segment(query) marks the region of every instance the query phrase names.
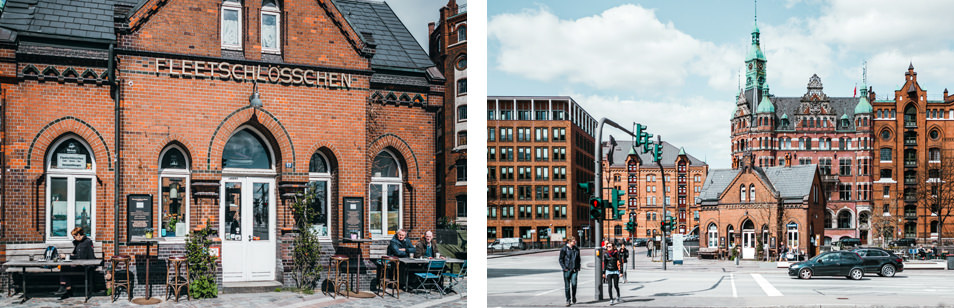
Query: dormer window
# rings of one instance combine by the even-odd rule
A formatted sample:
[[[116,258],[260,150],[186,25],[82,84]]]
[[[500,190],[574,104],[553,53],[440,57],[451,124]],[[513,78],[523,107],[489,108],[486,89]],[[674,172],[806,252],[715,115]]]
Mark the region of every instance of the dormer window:
[[[222,49],[241,49],[242,45],[240,25],[242,24],[241,15],[240,14],[242,7],[240,2],[232,0],[227,0],[222,4],[221,15],[221,28],[220,33]]]
[[[263,4],[261,14],[261,44],[263,53],[280,53],[280,21],[281,13],[278,6],[274,0],[266,0]]]

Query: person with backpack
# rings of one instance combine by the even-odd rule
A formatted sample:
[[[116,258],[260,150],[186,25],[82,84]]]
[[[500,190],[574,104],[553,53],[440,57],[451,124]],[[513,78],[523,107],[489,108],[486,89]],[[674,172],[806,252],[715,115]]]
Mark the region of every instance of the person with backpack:
[[[570,235],[567,239],[567,244],[561,249],[559,257],[559,262],[563,271],[563,276],[565,287],[566,307],[577,302],[576,296],[577,290],[577,279],[578,273],[581,267],[581,257],[579,248],[576,245],[576,238]]]

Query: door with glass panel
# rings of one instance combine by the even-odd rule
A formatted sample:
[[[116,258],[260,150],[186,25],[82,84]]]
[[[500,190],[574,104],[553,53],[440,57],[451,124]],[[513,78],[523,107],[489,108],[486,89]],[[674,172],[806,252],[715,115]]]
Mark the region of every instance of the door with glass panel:
[[[275,258],[275,208],[274,179],[262,178],[227,178],[222,181],[221,193],[222,199],[220,213],[221,220],[220,234],[223,241],[222,248],[223,280],[227,282],[238,281],[253,281],[274,280]]]

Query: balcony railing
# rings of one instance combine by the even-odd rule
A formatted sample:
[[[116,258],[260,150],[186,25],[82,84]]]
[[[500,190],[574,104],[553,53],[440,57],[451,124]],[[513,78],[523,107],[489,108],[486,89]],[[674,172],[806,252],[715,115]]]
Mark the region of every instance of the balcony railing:
[[[917,184],[917,179],[915,178],[905,178],[904,180],[904,184],[909,185]]]
[[[906,138],[904,141],[904,145],[909,146],[913,146],[917,145],[917,140],[912,138]]]
[[[905,167],[916,167],[917,165],[917,161],[915,160],[905,160],[904,163]]]
[[[904,215],[905,218],[912,219],[912,218],[915,219],[917,218],[917,216],[916,212],[905,212]]]
[[[917,122],[913,122],[905,121],[904,123],[904,127],[907,128],[917,128]]]
[[[915,202],[917,201],[917,197],[915,196],[906,195],[905,197],[904,195],[904,201],[909,202]]]

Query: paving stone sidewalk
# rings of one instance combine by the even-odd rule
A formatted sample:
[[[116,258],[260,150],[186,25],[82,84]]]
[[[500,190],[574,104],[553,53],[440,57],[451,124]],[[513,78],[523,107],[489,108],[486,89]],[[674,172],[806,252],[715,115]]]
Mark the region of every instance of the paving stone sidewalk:
[[[307,295],[291,292],[269,292],[265,293],[231,294],[220,294],[219,298],[188,301],[184,298],[180,298],[180,302],[171,301],[164,301],[159,304],[150,306],[140,306],[121,298],[111,303],[109,296],[100,296],[92,297],[89,302],[84,304],[82,295],[64,300],[49,296],[31,298],[21,305],[19,295],[9,297],[4,293],[0,300],[0,307],[28,307],[32,308],[53,307],[197,307],[206,308],[227,307],[231,308],[246,307],[266,307],[270,308],[287,307],[338,307],[351,308],[362,307],[415,308],[438,307],[465,308],[467,300],[466,294],[462,299],[458,294],[451,293],[442,297],[438,294],[431,294],[430,298],[425,298],[425,294],[400,293],[400,299],[389,296],[363,299],[339,297],[335,298],[317,293],[313,295]]]

